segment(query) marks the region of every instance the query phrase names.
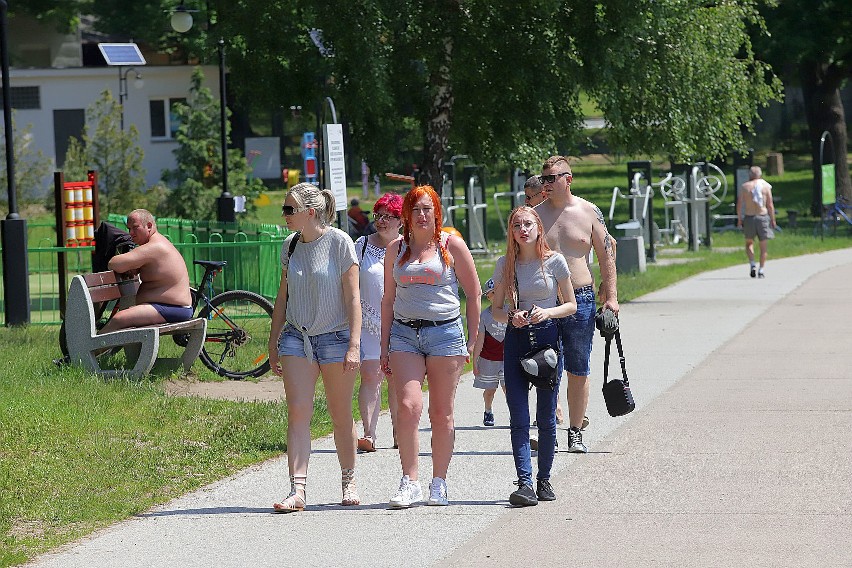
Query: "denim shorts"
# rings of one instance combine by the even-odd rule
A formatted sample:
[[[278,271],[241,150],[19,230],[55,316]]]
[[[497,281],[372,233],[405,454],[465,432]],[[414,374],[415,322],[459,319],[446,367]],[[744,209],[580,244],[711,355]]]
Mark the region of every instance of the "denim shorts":
[[[425,357],[434,356],[467,356],[468,354],[461,317],[449,323],[437,326],[423,326],[419,330],[404,325],[394,320],[391,328],[389,352],[405,352],[418,354]]]
[[[594,288],[591,284],[574,290],[577,303],[577,310],[575,314],[559,319],[565,369],[570,374],[577,376],[590,376],[590,358],[595,327],[595,318],[596,302]]]
[[[360,353],[361,361],[372,360],[380,360],[380,341],[378,337],[363,329],[362,327]]]
[[[309,336],[311,359],[321,365],[331,363],[343,363],[348,350],[350,335],[349,329],[339,331]],[[308,358],[302,332],[288,322],[284,328],[279,338],[278,345],[279,356],[294,356]]]

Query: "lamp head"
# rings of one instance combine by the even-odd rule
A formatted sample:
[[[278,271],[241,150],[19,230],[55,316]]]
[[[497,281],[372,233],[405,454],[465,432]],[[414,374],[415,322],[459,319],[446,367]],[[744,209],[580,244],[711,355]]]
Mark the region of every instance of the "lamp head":
[[[182,2],[172,15],[170,20],[171,26],[177,33],[184,33],[190,30],[193,24],[193,18],[190,12]]]

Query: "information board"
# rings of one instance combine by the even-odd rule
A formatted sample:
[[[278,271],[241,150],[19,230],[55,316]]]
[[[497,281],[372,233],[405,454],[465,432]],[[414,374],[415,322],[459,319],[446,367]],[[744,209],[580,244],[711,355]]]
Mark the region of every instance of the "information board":
[[[327,188],[335,195],[336,211],[343,211],[347,209],[347,200],[345,166],[345,157],[342,128],[342,124],[323,124],[325,180]]]

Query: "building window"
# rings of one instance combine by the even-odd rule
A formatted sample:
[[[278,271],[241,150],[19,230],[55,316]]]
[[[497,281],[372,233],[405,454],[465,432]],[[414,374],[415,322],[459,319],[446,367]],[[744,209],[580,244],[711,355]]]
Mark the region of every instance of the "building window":
[[[18,87],[13,86],[11,89],[11,107],[15,109],[26,110],[36,110],[41,109],[40,98],[40,89],[38,86]]]
[[[177,131],[180,125],[180,121],[175,110],[178,104],[186,104],[186,98],[173,98],[171,99],[157,99],[149,101],[151,128],[151,136],[155,139],[174,139]]]

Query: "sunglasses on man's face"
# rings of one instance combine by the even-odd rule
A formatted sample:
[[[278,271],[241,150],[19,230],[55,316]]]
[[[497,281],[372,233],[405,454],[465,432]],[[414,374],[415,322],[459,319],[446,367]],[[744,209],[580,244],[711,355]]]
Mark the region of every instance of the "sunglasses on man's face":
[[[282,205],[282,216],[291,216],[297,213],[307,210],[309,208],[301,208],[288,205]]]
[[[539,175],[539,179],[542,184],[551,184],[555,182],[558,177],[566,175],[571,176],[571,172],[560,172],[562,173],[543,175]]]

